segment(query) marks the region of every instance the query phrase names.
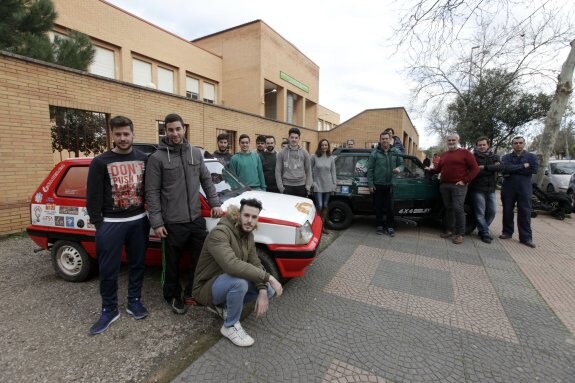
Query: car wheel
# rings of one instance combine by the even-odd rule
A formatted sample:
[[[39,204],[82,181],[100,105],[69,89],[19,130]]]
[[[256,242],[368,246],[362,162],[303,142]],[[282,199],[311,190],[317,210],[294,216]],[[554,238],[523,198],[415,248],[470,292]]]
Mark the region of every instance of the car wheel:
[[[567,195],[569,196],[571,200],[572,212],[575,212],[575,195],[574,191],[570,189],[570,190],[567,191]]]
[[[92,272],[95,261],[91,258],[89,256],[85,250],[79,243],[61,240],[55,243],[51,250],[52,260],[53,266],[57,276],[67,281],[74,282],[79,282],[87,280]]]
[[[328,216],[327,214],[328,227],[335,230],[343,230],[348,228],[351,226],[353,219],[353,212],[349,204],[343,201],[338,200],[334,201],[330,201],[328,207]]]
[[[554,192],[554,189],[553,184],[549,183],[546,188],[546,191],[552,193],[550,192]]]
[[[464,206],[465,216],[465,234],[468,235],[472,234],[476,227],[476,218],[473,209],[469,204],[465,204]]]
[[[263,249],[258,247],[257,249],[257,253],[260,260],[266,271],[273,276],[279,281],[283,281],[280,275],[276,264],[273,258]]]

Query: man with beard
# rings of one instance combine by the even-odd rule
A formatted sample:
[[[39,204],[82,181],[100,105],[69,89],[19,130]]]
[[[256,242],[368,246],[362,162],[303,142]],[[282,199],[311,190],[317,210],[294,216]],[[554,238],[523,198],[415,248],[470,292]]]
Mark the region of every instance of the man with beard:
[[[472,203],[477,224],[478,233],[481,240],[486,243],[490,243],[493,239],[489,231],[489,227],[495,217],[496,209],[496,199],[495,195],[496,185],[496,178],[497,172],[501,170],[501,166],[499,156],[495,155],[489,146],[489,142],[487,137],[480,137],[476,142],[476,147],[473,153],[480,170],[477,176],[469,186],[469,190]]]
[[[266,143],[266,150],[260,153],[259,152],[260,156],[266,185],[266,191],[271,192],[279,193],[276,183],[275,172],[277,153],[275,150],[275,140],[274,136],[267,136],[265,141]]]
[[[436,168],[425,168],[433,173],[441,173],[441,178],[440,191],[442,198],[445,211],[446,224],[445,231],[441,236],[443,238],[452,238],[453,244],[463,244],[465,231],[465,216],[464,205],[469,183],[476,177],[479,172],[479,167],[472,153],[468,150],[459,147],[459,135],[455,133],[448,135],[446,139],[447,151],[443,153]]]
[[[148,312],[141,302],[141,292],[144,276],[144,263],[149,231],[149,223],[144,206],[144,178],[147,156],[132,147],[134,137],[132,121],[128,117],[116,116],[109,121],[110,130],[115,147],[95,158],[91,163],[88,174],[86,207],[92,224],[96,227],[95,241],[97,258],[99,266],[100,291],[102,306],[100,319],[90,328],[90,334],[95,335],[103,332],[120,317],[117,302],[118,276],[123,248],[125,247],[128,259],[129,270],[128,294],[126,312],[137,320],[148,317]]]
[[[255,199],[241,199],[239,212],[236,206],[230,206],[225,217],[220,221],[207,237],[198,262],[193,290],[193,294],[201,304],[208,306],[210,310],[215,312],[223,318],[224,322],[220,332],[237,346],[244,347],[251,346],[255,340],[245,332],[240,323],[240,317],[245,303],[255,302],[255,312],[257,317],[264,315],[268,309],[269,299],[274,295],[281,296],[283,289],[281,284],[271,275],[265,271],[257,255],[253,232],[256,227],[259,215],[262,209],[262,203]]]
[[[228,149],[228,134],[222,133],[217,136],[217,143],[218,149],[213,152],[212,156],[218,160],[222,165],[227,166],[231,159],[232,155]]]
[[[191,293],[195,267],[207,233],[206,223],[201,213],[200,184],[211,208],[211,217],[221,217],[221,205],[209,171],[206,166],[200,149],[189,144],[185,138],[186,128],[182,118],[176,114],[170,114],[165,117],[166,136],[161,139],[157,151],[149,157],[146,173],[146,194],[150,223],[156,235],[165,241],[165,258],[163,288],[163,295],[174,313],[183,315],[186,311],[185,304],[192,305],[196,303]],[[188,276],[183,299],[180,281],[180,258],[184,250],[191,250],[191,261],[189,265]]]

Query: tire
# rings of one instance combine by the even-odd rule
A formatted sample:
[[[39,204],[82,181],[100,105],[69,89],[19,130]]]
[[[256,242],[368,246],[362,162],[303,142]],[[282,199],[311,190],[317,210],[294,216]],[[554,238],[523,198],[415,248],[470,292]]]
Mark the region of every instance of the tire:
[[[551,193],[555,191],[554,190],[553,184],[549,183],[546,188],[546,191]]]
[[[277,266],[273,258],[269,255],[267,251],[259,247],[258,246],[257,253],[259,258],[266,271],[273,276],[280,282],[283,280],[279,273]]]
[[[339,200],[330,201],[328,207],[327,220],[327,224],[328,228],[336,230],[342,230],[346,229],[350,227],[353,221],[353,212],[349,204],[343,201]]]
[[[80,244],[75,242],[59,240],[54,245],[51,250],[52,262],[56,275],[65,280],[71,282],[79,282],[86,281],[90,276],[93,270],[95,270],[95,261],[91,258]]]
[[[476,218],[474,212],[472,208],[469,204],[465,204],[464,206],[465,216],[465,234],[468,235],[472,234],[476,227]]]
[[[568,190],[567,193],[568,196],[571,200],[571,207],[572,212],[575,212],[575,194],[573,190]]]

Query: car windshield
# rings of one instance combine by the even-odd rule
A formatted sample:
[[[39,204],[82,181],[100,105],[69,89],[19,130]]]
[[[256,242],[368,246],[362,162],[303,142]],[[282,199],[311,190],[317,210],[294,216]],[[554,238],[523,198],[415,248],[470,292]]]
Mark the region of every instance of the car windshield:
[[[206,161],[205,163],[211,175],[212,180],[221,202],[223,202],[228,199],[238,196],[247,189],[247,186],[231,172],[227,169],[218,161]],[[201,188],[201,192],[205,197],[205,192]]]
[[[573,162],[560,162],[550,163],[551,172],[552,174],[561,175],[569,175],[575,173],[575,161]]]

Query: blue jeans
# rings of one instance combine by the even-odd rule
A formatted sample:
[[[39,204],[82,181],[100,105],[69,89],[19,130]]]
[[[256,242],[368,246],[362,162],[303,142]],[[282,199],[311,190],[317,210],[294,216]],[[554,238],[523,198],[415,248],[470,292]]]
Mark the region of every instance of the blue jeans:
[[[317,211],[321,213],[321,210],[328,207],[330,196],[331,193],[326,193],[314,192],[313,195],[316,208]]]
[[[473,192],[471,195],[471,201],[472,201],[475,214],[478,232],[479,236],[482,237],[489,235],[489,225],[493,222],[496,212],[496,201],[495,192]]]
[[[255,283],[242,278],[235,277],[224,273],[217,277],[212,286],[212,300],[214,305],[223,305],[227,310],[227,317],[224,323],[224,327],[230,327],[240,320],[243,307],[245,303],[255,302],[258,296],[259,292]],[[274,296],[275,292],[268,282],[267,289],[268,299]]]

